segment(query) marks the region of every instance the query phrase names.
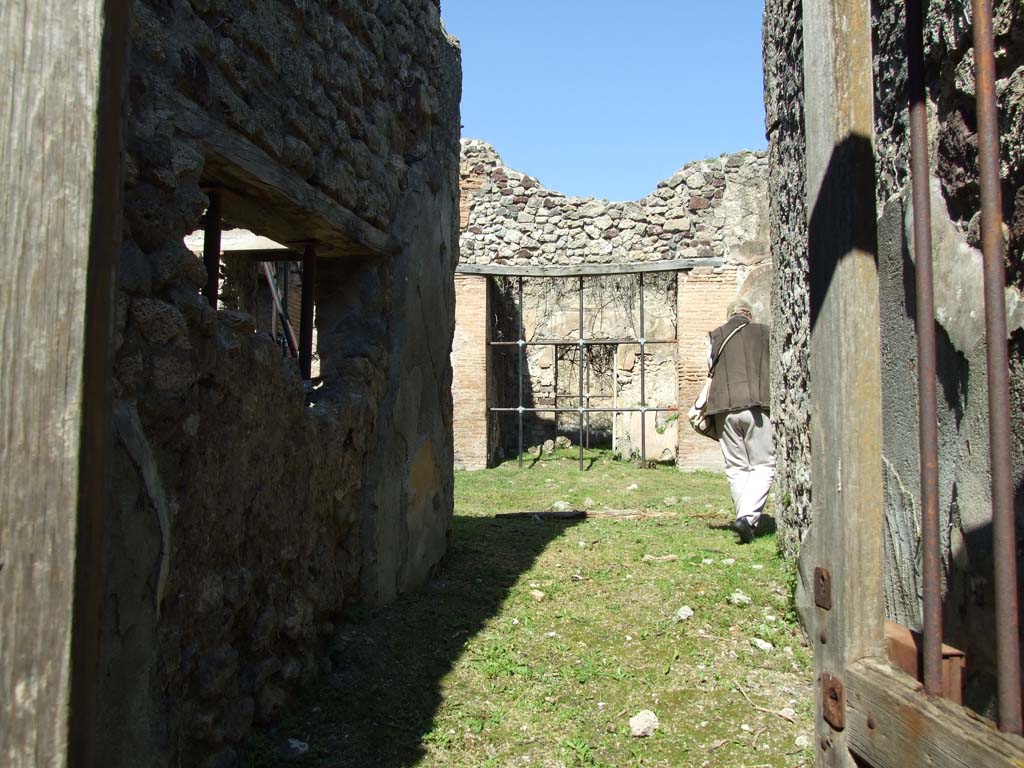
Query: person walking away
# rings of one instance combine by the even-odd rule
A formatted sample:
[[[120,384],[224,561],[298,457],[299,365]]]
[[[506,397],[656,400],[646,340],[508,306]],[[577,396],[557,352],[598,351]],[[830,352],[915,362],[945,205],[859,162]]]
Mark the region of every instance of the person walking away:
[[[709,332],[709,366],[720,355],[709,390],[706,412],[714,417],[735,510],[735,520],[731,526],[742,544],[751,543],[762,514],[775,473],[774,443],[770,415],[769,330],[767,326],[752,322],[752,306],[744,299],[736,299],[727,308],[727,323]],[[723,350],[723,343],[735,332],[733,336]]]

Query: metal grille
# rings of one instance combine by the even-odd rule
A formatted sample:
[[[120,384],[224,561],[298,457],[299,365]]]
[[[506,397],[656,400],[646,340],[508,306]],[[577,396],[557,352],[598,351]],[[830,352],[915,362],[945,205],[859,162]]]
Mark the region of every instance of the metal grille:
[[[678,344],[677,339],[647,339],[645,311],[645,273],[663,273],[679,271],[662,262],[659,268],[640,271],[636,268],[623,271],[601,271],[599,275],[611,277],[633,275],[637,278],[639,305],[639,338],[586,339],[584,292],[584,274],[573,275],[564,273],[540,277],[546,280],[576,280],[578,288],[578,320],[579,338],[545,338],[528,341],[525,336],[523,274],[508,275],[516,281],[517,303],[517,340],[488,342],[493,347],[517,347],[517,380],[518,402],[517,406],[498,406],[489,408],[490,413],[516,413],[518,425],[518,463],[522,468],[524,459],[524,415],[528,413],[553,413],[557,421],[558,414],[578,414],[579,469],[584,470],[584,447],[589,441],[589,417],[595,413],[611,413],[613,420],[620,413],[640,413],[640,456],[642,466],[647,466],[646,443],[646,414],[663,412],[678,413],[678,405],[658,407],[651,407],[647,405],[646,356],[647,347],[653,345]],[[613,406],[592,406],[585,375],[587,353],[590,348],[600,346],[617,346],[626,344],[640,346],[640,406],[623,407]],[[557,375],[558,348],[576,347],[579,356],[576,407],[558,407],[556,382],[555,405],[548,407],[525,407],[524,384],[526,349],[531,346],[555,346],[555,363]],[[588,270],[588,276],[594,276],[594,272]]]
[[[1018,735],[1022,729],[1020,651],[1017,596],[1018,590],[1010,438],[1009,376],[1004,295],[1005,277],[999,161],[999,130],[995,86],[995,64],[991,1],[973,0],[973,31],[976,73],[982,245],[984,273],[991,472],[995,574],[996,652],[998,671],[999,727]],[[923,680],[925,691],[936,696],[942,692],[942,634],[941,567],[938,504],[938,451],[936,397],[936,348],[932,272],[928,143],[923,32],[924,12],[922,0],[906,0],[907,20],[908,88],[909,96],[918,346],[922,539],[923,645]]]

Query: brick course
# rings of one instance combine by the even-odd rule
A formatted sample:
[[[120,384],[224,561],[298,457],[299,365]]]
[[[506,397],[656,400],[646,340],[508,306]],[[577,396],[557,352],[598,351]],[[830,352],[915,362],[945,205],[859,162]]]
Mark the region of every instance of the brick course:
[[[456,306],[456,325],[451,357],[453,372],[452,393],[453,397],[454,457],[456,469],[485,469],[488,463],[488,385],[490,371],[488,277],[461,274],[455,276]]]

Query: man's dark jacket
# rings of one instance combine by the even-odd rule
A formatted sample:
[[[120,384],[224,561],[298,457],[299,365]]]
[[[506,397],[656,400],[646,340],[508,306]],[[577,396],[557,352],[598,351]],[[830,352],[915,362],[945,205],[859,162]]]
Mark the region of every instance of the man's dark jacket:
[[[751,322],[734,335],[727,345],[715,369],[707,403],[706,414],[740,411],[755,406],[761,406],[766,412],[770,406],[769,328],[765,325]],[[741,315],[734,315],[727,323],[711,331],[712,359],[716,359],[726,338],[738,327],[749,321]]]

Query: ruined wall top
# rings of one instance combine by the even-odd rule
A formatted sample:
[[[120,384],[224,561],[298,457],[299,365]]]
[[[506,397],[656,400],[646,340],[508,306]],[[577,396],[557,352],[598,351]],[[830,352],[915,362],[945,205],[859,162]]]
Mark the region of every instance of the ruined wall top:
[[[763,152],[744,151],[688,163],[647,196],[636,201],[622,202],[567,196],[548,189],[528,174],[506,167],[495,149],[483,140],[463,139],[461,145],[461,260],[462,264],[571,265],[717,257],[734,264],[748,266],[769,260],[767,177],[767,155]]]

